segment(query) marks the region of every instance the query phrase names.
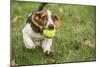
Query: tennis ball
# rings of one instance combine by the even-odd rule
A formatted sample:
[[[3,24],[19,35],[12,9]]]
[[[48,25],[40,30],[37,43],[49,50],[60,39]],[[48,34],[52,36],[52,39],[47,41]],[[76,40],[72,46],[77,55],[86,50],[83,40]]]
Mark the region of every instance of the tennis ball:
[[[43,33],[45,36],[50,38],[55,37],[56,30],[55,29],[51,30],[47,29],[45,29],[44,28]]]

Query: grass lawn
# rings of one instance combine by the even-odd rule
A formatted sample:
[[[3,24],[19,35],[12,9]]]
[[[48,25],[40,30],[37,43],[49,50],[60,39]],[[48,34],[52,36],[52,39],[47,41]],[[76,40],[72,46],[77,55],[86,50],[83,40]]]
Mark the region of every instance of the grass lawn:
[[[53,44],[52,49],[54,52],[54,56],[49,57],[49,56],[44,55],[40,48],[38,47],[34,49],[30,49],[30,50],[25,48],[22,37],[22,30],[26,23],[27,16],[34,10],[36,10],[40,3],[24,2],[17,2],[13,1],[11,8],[12,6],[11,13],[12,11],[11,22],[11,39],[12,59],[15,59],[16,63],[16,64],[21,65],[38,64],[46,64],[51,63],[49,64],[58,63],[62,63],[67,62],[65,63],[71,62],[88,61],[95,61],[96,59],[96,42],[95,44],[96,38],[96,33],[95,29],[96,23],[96,8],[95,6],[73,5],[67,4],[69,5],[61,4],[47,4],[44,9],[48,9],[55,13],[59,16],[60,16],[61,20],[61,26],[59,30],[57,30],[57,32],[56,36],[53,41]]]

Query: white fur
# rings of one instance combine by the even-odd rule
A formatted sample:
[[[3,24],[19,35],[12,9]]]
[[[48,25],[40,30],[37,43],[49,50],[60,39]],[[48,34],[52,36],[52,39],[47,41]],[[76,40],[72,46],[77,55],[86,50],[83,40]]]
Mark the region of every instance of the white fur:
[[[42,43],[42,48],[44,49],[43,51],[45,54],[46,51],[50,52],[51,50],[52,43],[52,39],[45,38]]]
[[[48,18],[47,27],[49,24],[53,24],[54,26],[55,28],[55,26],[51,18],[51,13],[48,9],[47,11],[48,15]]]
[[[29,23],[27,23],[25,27],[24,27],[22,31],[23,35],[23,39],[24,41],[25,47],[31,49],[31,48],[35,48],[37,45],[34,41],[40,40],[39,41],[43,40],[42,43],[43,52],[45,53],[46,51],[50,52],[51,50],[52,43],[52,39],[45,38],[44,36],[39,33],[34,32],[31,27]]]

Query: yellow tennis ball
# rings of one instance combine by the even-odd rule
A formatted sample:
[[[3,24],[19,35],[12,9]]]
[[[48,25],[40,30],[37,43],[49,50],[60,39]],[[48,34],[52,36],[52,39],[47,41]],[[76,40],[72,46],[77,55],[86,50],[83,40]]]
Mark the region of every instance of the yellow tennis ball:
[[[45,29],[44,28],[43,33],[46,37],[51,37],[49,38],[55,37],[56,30],[55,29],[51,30]]]

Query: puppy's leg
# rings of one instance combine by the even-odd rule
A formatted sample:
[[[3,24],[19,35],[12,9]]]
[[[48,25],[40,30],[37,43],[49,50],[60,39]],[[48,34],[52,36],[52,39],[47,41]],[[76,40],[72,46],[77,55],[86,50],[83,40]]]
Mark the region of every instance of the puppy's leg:
[[[31,38],[31,36],[30,38],[27,34],[23,34],[23,38],[24,42],[26,48],[31,49],[31,48],[35,48],[36,45],[34,43]]]
[[[46,53],[47,51],[48,56],[50,54],[51,50],[52,43],[52,39],[45,38],[42,42],[42,44],[43,52]]]

